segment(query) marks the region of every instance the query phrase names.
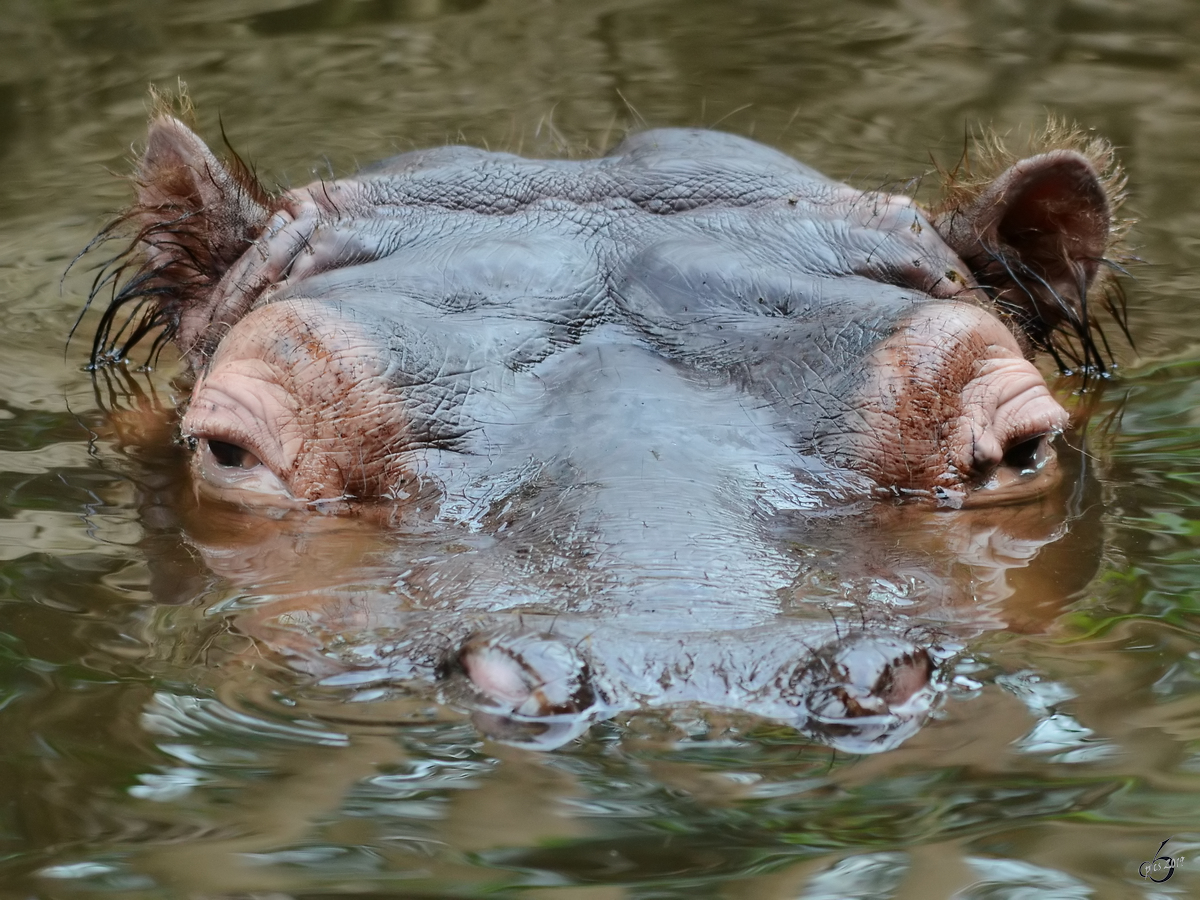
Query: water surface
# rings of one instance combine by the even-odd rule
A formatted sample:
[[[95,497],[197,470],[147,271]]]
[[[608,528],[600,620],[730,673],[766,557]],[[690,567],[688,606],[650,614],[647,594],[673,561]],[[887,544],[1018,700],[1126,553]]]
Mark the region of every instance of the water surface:
[[[1200,11],[1184,0],[928,1],[519,3],[502,0],[210,0],[182,3],[0,1],[0,304],[0,897],[535,896],[554,898],[1105,897],[1188,895],[1200,886],[1200,417],[1200,308],[1194,260],[1200,237]],[[131,148],[145,132],[147,84],[170,86],[187,81],[206,136],[225,134],[270,184],[300,184],[408,148],[459,141],[534,155],[579,156],[604,150],[633,128],[700,124],[754,136],[862,188],[905,184],[927,197],[979,122],[1016,135],[1058,114],[1110,137],[1129,171],[1133,278],[1126,281],[1137,352],[1121,351],[1120,376],[1082,396],[1071,378],[1056,387],[1084,424],[1072,437],[1078,489],[1055,508],[1004,522],[928,517],[891,552],[981,623],[964,643],[938,716],[894,751],[858,756],[807,740],[785,722],[691,705],[618,716],[549,754],[491,741],[454,698],[420,690],[377,693],[304,681],[280,650],[304,651],[310,632],[280,628],[280,614],[321,604],[327,626],[346,591],[387,596],[380,534],[356,526],[250,527],[236,514],[189,514],[177,456],[152,416],[106,421],[101,406],[173,405],[172,365],[94,386],[84,367],[87,339],[63,346],[88,285],[87,261],[59,283],[68,262],[127,199]],[[1153,886],[1137,873],[1164,840],[1180,864],[1169,881]],[[825,597],[864,588],[863,573],[849,564],[812,582]]]

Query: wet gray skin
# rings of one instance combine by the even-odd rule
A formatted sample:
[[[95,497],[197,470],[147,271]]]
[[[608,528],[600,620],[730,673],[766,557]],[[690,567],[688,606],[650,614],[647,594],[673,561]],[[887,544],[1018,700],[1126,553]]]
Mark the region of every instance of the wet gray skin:
[[[1064,534],[1062,470],[1052,443],[1068,422],[1030,358],[1064,327],[1090,340],[1084,304],[1112,229],[1109,199],[1091,161],[1069,148],[1030,157],[931,216],[903,196],[855,191],[753,141],[705,131],[651,131],[630,138],[600,160],[546,162],[458,147],[404,154],[345,179],[269,196],[173,118],[156,119],[138,172],[139,200],[123,220],[137,232],[122,285],[97,334],[96,363],[119,359],[141,335],[161,326],[188,360],[196,380],[178,427],[202,510],[233,504],[261,536],[233,556],[194,536],[210,567],[236,582],[257,584],[303,564],[294,537],[345,519],[387,527],[391,590],[302,592],[244,622],[245,631],[327,686],[439,681],[494,735],[547,748],[563,743],[596,720],[636,706],[699,702],[784,719],[814,737],[857,752],[891,748],[920,727],[943,685],[938,669],[964,639],[1006,622],[991,606],[1011,595],[1004,576]],[[941,549],[911,558],[846,552],[846,546],[891,547],[915,524]],[[809,596],[820,546],[837,547],[839,603]],[[958,580],[928,561],[956,558],[980,608],[964,614]],[[121,310],[142,303],[128,342],[113,328]]]

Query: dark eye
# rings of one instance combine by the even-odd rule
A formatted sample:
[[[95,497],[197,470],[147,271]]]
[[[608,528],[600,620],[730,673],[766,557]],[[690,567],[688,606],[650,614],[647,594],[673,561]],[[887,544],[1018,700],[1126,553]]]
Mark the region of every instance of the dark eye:
[[[209,451],[216,463],[220,466],[230,468],[251,469],[261,464],[258,457],[244,448],[232,443],[210,439],[207,442]]]
[[[1023,473],[1031,473],[1037,470],[1045,460],[1045,452],[1047,439],[1047,435],[1038,435],[1015,444],[1006,449],[1003,458],[1003,465]]]

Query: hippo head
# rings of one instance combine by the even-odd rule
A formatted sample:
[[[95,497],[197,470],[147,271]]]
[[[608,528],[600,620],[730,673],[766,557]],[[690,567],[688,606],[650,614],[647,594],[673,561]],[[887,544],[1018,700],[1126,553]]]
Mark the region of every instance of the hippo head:
[[[94,342],[93,364],[117,362],[146,334],[177,345],[195,379],[178,427],[197,495],[270,511],[305,509],[383,520],[408,530],[390,587],[362,635],[408,633],[409,639],[355,643],[370,671],[459,672],[509,715],[551,716],[622,705],[619,696],[743,705],[752,695],[838,728],[853,719],[913,723],[927,707],[936,652],[901,626],[869,639],[794,615],[802,583],[797,534],[822,517],[852,518],[889,497],[911,496],[942,507],[1001,505],[1042,496],[1060,477],[1053,441],[1069,422],[1032,360],[1039,348],[1102,369],[1087,300],[1111,239],[1114,186],[1103,147],[1059,147],[1010,164],[993,179],[957,185],[942,206],[928,212],[904,196],[854,190],[756,142],[708,131],[656,130],[632,136],[600,160],[542,161],[460,147],[406,153],[345,178],[269,195],[237,160],[223,163],[177,119],[155,118],[137,174],[138,202],[123,218],[136,237],[109,282],[118,285]],[[353,627],[333,614],[342,643]]]
[[[458,147],[403,155],[344,179],[267,196],[240,164],[224,165],[179,120],[155,119],[138,173],[139,202],[126,218],[137,226],[138,268],[111,304],[97,337],[95,363],[115,359],[156,326],[184,352],[197,380],[181,427],[201,490],[242,503],[335,508],[441,499],[487,467],[494,472],[606,445],[630,464],[654,442],[660,423],[684,444],[757,444],[745,457],[808,473],[810,480],[931,496],[949,504],[1007,500],[1035,491],[1054,477],[1052,439],[1068,422],[1030,357],[1066,329],[1082,337],[1085,363],[1095,363],[1086,299],[1111,237],[1111,203],[1093,157],[1065,148],[1018,161],[991,182],[962,191],[932,218],[904,196],[853,190],[748,140],[708,132],[656,130],[631,137],[599,161],[546,162]],[[113,327],[119,310],[131,304],[145,313],[118,347]]]

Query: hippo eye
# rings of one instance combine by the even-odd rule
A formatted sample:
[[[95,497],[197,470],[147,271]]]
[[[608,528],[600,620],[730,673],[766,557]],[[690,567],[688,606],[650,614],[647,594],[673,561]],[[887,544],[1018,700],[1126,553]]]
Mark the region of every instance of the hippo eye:
[[[198,486],[207,493],[228,501],[252,504],[265,501],[276,505],[281,501],[287,502],[293,499],[286,486],[262,460],[259,454],[238,443],[209,437],[190,438],[197,452],[193,458],[193,470],[198,476]]]
[[[989,499],[993,501],[1010,502],[1040,488],[1056,472],[1056,458],[1053,441],[1058,432],[1052,431],[1033,434],[1017,435],[1013,441],[1003,448],[1003,455],[977,468],[971,489],[980,501]]]
[[[259,458],[248,450],[238,445],[228,442],[209,439],[207,443],[208,449],[216,463],[220,466],[230,468],[251,469],[261,464]]]
[[[1032,474],[1040,470],[1047,460],[1048,442],[1049,434],[1039,434],[1025,439],[1006,448],[1001,465],[1024,474]]]

